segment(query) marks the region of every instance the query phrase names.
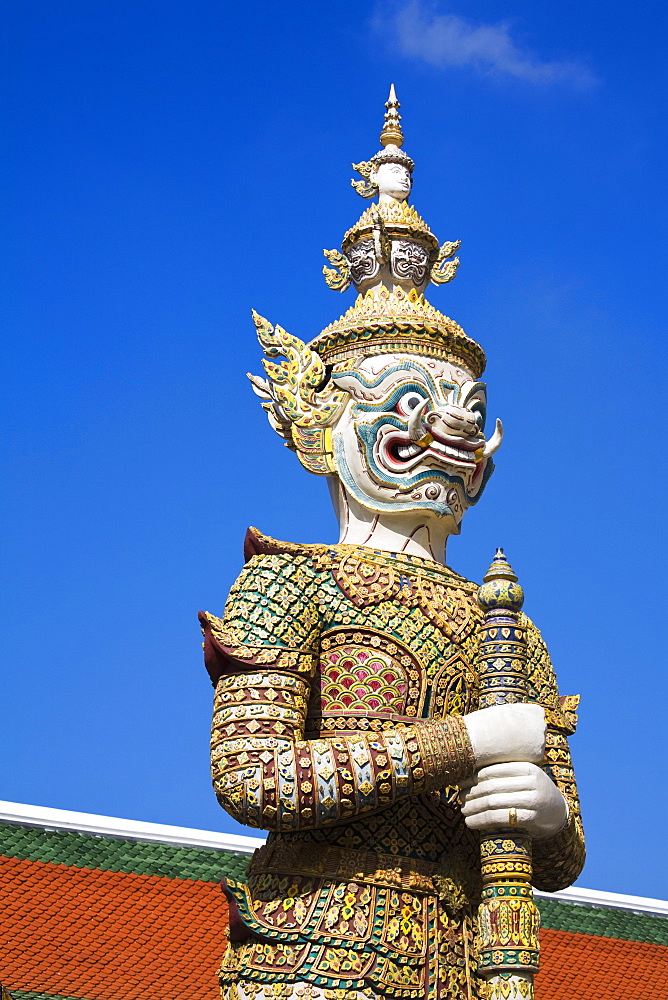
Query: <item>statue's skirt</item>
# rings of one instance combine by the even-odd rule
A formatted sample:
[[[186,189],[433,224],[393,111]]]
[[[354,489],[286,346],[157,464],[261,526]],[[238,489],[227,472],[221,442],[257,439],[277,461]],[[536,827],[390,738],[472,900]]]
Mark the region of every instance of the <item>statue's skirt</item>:
[[[479,995],[475,933],[477,904],[456,863],[437,866],[419,860],[313,844],[296,846],[273,842],[259,850],[250,863],[248,884],[229,880],[223,886],[230,904],[230,941],[220,967],[222,996],[254,998],[265,986],[285,986],[272,994],[290,997],[290,984],[309,984],[317,989],[310,995],[342,1000],[363,995],[411,1000],[475,1000]]]

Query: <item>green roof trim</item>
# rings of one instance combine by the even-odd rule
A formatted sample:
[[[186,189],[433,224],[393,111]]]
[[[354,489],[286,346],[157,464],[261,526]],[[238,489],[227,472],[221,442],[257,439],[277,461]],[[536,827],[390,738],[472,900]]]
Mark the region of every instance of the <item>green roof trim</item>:
[[[0,854],[8,857],[99,870],[212,882],[218,882],[225,877],[243,879],[249,859],[249,854],[206,848],[184,847],[176,844],[142,841],[63,830],[51,830],[34,826],[0,822]]]
[[[77,998],[55,994],[31,991],[27,991],[16,989],[10,990],[13,1000],[90,1000],[87,998],[77,997]]]
[[[536,902],[541,914],[541,926],[550,929],[638,942],[668,946],[668,917],[613,907],[605,907],[536,897]]]
[[[86,832],[47,829],[43,827],[0,821],[0,854],[9,857],[88,869],[218,883],[224,877],[244,880],[249,854],[212,848],[186,847],[171,843],[143,841]],[[536,897],[544,928],[596,936],[668,946],[668,917],[612,907],[607,907]],[[15,990],[15,1000],[70,1000],[74,999]]]

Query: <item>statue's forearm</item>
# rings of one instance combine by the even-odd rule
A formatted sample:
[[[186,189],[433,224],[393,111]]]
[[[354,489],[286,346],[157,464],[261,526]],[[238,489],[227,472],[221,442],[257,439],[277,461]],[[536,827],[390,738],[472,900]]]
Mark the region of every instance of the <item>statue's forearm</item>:
[[[573,883],[582,871],[585,859],[585,845],[576,780],[571,758],[568,736],[576,731],[579,696],[560,698],[553,669],[548,651],[538,630],[532,622],[525,618],[530,679],[535,698],[545,705],[548,724],[543,769],[557,786],[568,804],[569,818],[565,827],[553,837],[533,840],[533,885],[542,891],[558,891]]]
[[[400,730],[312,740],[302,739],[309,685],[296,675],[264,672],[222,678],[217,685],[212,736],[212,775],[219,801],[238,821],[256,828],[285,831],[317,827],[386,806],[400,798],[452,785],[473,773],[475,763],[466,729],[461,719],[454,717],[436,721],[418,721]]]
[[[579,801],[568,741],[564,733],[550,728],[547,738],[545,769],[564,796],[569,808],[569,819],[564,828],[555,836],[533,841],[533,884],[540,890],[550,892],[562,889],[572,884],[581,873],[585,860],[585,844],[580,812]]]
[[[553,837],[533,841],[533,884],[537,889],[547,892],[556,892],[569,886],[580,876],[585,860],[585,843],[579,816],[571,812],[566,826]]]

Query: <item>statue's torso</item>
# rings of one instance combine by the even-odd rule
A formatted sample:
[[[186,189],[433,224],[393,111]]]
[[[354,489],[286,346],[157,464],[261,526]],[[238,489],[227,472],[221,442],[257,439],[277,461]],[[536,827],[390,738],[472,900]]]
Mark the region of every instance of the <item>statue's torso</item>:
[[[295,546],[265,542],[233,589],[217,635],[237,669],[258,669],[299,674],[307,693],[304,735],[317,759],[318,796],[309,788],[296,788],[289,769],[276,775],[282,794],[298,796],[302,791],[324,811],[318,822],[296,830],[270,833],[266,845],[250,863],[248,884],[230,882],[229,891],[242,919],[239,941],[228,949],[221,970],[223,983],[244,983],[244,989],[292,976],[328,990],[340,988],[353,1000],[365,982],[369,998],[380,994],[403,999],[457,1000],[476,997],[475,915],[479,898],[479,839],[463,822],[456,788],[396,798],[383,807],[369,789],[369,804],[346,819],[327,822],[328,784],[346,796],[344,767],[351,767],[350,788],[364,794],[366,757],[337,755],[337,740],[405,730],[421,719],[467,714],[478,707],[476,657],[481,613],[475,600],[477,587],[445,568],[426,560],[344,546]],[[529,653],[530,692],[551,714],[560,710],[547,656],[534,628]],[[278,707],[269,729],[279,737],[284,729]]]
[[[475,587],[445,568],[422,560],[386,554],[343,552],[338,548],[315,559],[317,601],[320,611],[319,647],[304,734],[309,739],[400,729],[418,719],[466,714],[477,707],[478,688],[475,667],[476,626],[481,616],[474,599]],[[301,841],[335,844],[341,847],[421,858],[439,863],[452,850],[454,842],[475,854],[478,841],[463,827],[455,789],[442,795],[432,794],[405,801],[337,825],[293,835]],[[363,773],[356,774],[358,784],[363,781]]]

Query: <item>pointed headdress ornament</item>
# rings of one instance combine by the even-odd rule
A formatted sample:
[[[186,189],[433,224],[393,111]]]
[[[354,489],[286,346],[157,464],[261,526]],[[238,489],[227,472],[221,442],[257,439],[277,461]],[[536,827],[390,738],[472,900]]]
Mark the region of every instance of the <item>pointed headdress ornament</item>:
[[[402,148],[404,139],[399,110],[401,105],[396,96],[395,85],[391,84],[388,100],[385,104],[384,124],[380,134],[381,148],[370,160],[351,165],[363,177],[362,181],[351,180],[351,184],[359,195],[365,198],[372,198],[377,194],[378,188],[370,179],[373,170],[384,162],[395,162],[404,166],[412,173],[415,165],[413,160]]]

